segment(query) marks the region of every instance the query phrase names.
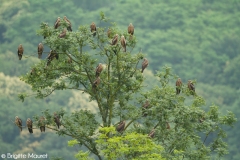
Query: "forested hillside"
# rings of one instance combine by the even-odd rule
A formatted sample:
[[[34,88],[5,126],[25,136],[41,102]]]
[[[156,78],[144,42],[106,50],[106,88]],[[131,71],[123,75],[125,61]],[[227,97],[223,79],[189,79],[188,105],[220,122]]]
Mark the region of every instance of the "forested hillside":
[[[216,104],[220,106],[220,111],[224,113],[228,111],[235,112],[237,119],[240,115],[238,108],[240,105],[240,84],[238,81],[240,73],[239,69],[240,51],[240,1],[234,0],[227,1],[223,0],[197,0],[191,1],[187,0],[175,1],[159,0],[149,1],[139,0],[124,1],[99,0],[95,2],[90,2],[86,0],[78,1],[77,0],[71,1],[55,0],[51,1],[43,0],[39,1],[21,0],[22,1],[8,0],[0,3],[0,104],[0,122],[1,126],[0,133],[0,142],[1,153],[22,153],[33,152],[38,154],[47,152],[52,157],[62,157],[66,159],[73,159],[72,154],[76,152],[75,148],[66,147],[68,139],[57,135],[50,131],[40,135],[40,130],[34,130],[34,135],[29,135],[26,129],[20,134],[18,129],[13,122],[16,115],[22,118],[25,124],[26,119],[33,116],[46,109],[51,111],[63,109],[70,113],[69,111],[84,108],[95,110],[95,105],[93,101],[89,103],[87,97],[76,92],[70,91],[57,92],[45,99],[35,99],[34,96],[27,98],[23,103],[17,99],[20,92],[30,92],[30,87],[19,79],[18,77],[31,71],[30,66],[40,61],[37,57],[37,46],[44,38],[37,35],[41,22],[47,23],[52,27],[58,17],[67,16],[71,21],[73,30],[78,29],[80,25],[89,25],[94,21],[97,26],[102,25],[99,20],[99,14],[101,11],[105,13],[106,17],[117,23],[120,28],[127,30],[127,26],[131,23],[135,26],[135,34],[138,43],[134,50],[136,53],[141,50],[146,53],[149,60],[149,65],[147,69],[147,76],[151,77],[160,69],[166,65],[171,67],[174,73],[180,77],[185,84],[190,79],[197,81],[196,88],[197,94],[202,96],[206,99],[207,105],[212,104]],[[224,158],[236,160],[240,159],[239,148],[240,137],[236,135],[240,132],[240,124],[237,122],[234,128],[229,128],[227,134],[228,134],[227,141],[229,145],[229,154]],[[24,54],[23,59],[19,61],[17,55],[17,48],[19,44],[23,44],[24,48]],[[51,50],[45,46],[44,51],[43,60]],[[151,82],[147,82],[146,85],[158,83],[153,80]]]

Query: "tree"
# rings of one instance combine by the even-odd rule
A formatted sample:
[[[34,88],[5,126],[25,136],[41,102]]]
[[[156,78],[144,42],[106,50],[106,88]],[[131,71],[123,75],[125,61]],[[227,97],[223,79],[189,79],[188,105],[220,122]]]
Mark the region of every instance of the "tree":
[[[233,113],[229,112],[221,117],[218,111],[218,107],[214,105],[210,106],[208,112],[200,108],[205,105],[204,99],[196,94],[191,93],[186,84],[181,86],[182,93],[176,94],[174,82],[179,78],[171,72],[171,68],[165,66],[162,71],[157,71],[156,76],[159,82],[148,91],[144,85],[145,71],[141,73],[141,64],[146,55],[134,51],[137,41],[136,37],[127,33],[127,25],[125,30],[120,30],[115,23],[111,23],[109,35],[107,33],[107,28],[101,27],[106,25],[109,20],[101,12],[99,25],[98,23],[96,31],[91,32],[89,25],[79,27],[77,31],[70,32],[65,29],[69,25],[62,19],[58,28],[56,29],[46,23],[42,23],[38,34],[46,38],[41,42],[51,50],[46,60],[42,60],[31,68],[33,69],[20,78],[25,82],[31,86],[36,98],[43,98],[49,96],[56,90],[78,90],[80,94],[89,94],[89,101],[96,101],[98,108],[98,114],[95,114],[88,110],[84,110],[80,109],[68,115],[63,109],[50,114],[49,110],[43,111],[44,120],[39,121],[42,115],[35,116],[34,122],[35,126],[46,125],[46,128],[54,130],[60,135],[66,135],[72,137],[77,145],[84,146],[92,153],[100,159],[109,157],[109,150],[108,145],[114,145],[101,137],[101,132],[104,132],[105,138],[113,140],[120,140],[119,144],[131,144],[131,139],[134,135],[138,138],[137,142],[141,143],[146,138],[148,142],[146,147],[154,146],[154,143],[160,144],[159,147],[165,149],[160,149],[156,156],[168,159],[176,159],[180,156],[184,159],[206,159],[212,156],[222,156],[227,153],[227,146],[222,139],[227,137],[223,129],[223,125],[233,126],[233,124],[236,120]],[[137,157],[140,153],[135,150],[136,145],[134,149],[128,150],[130,152],[124,152],[125,148],[121,148],[124,150],[116,150],[116,154],[133,159]],[[120,41],[121,34],[126,38],[126,53],[122,47]],[[111,129],[112,125],[116,127],[124,122],[122,129],[117,133]],[[58,130],[54,121],[57,115],[60,120],[61,126]],[[22,101],[27,97],[32,95],[24,94],[20,94],[19,97]],[[147,139],[146,137],[153,129],[155,133]],[[146,155],[151,155],[151,151],[145,149]],[[61,36],[63,29],[67,35]],[[102,65],[102,69],[96,69],[98,65]],[[88,155],[80,151],[80,155]],[[191,83],[196,86],[196,80]],[[147,101],[148,105],[144,105]]]

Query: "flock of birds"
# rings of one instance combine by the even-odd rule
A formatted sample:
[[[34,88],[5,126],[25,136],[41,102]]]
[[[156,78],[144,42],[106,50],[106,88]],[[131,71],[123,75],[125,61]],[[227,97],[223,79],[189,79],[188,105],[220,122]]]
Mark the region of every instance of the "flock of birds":
[[[143,105],[142,108],[142,116],[145,117],[147,116],[147,114],[146,110],[149,108],[150,104],[148,98]],[[182,87],[183,84],[182,83],[181,78],[178,78],[176,82],[176,93],[177,95],[180,94]],[[195,87],[192,81],[190,80],[188,80],[188,82],[187,86],[189,90],[191,95],[195,95]],[[116,128],[117,131],[121,133],[122,132],[124,131],[125,127],[125,121],[121,121]],[[153,138],[155,134],[155,128],[151,130],[151,132],[147,135],[151,138]],[[170,129],[170,126],[168,122],[166,122],[166,128],[169,129]],[[202,121],[201,119],[200,121]]]
[[[38,123],[40,127],[40,131],[43,132],[45,132],[45,120],[46,120],[42,115],[39,119]],[[33,122],[29,117],[26,122],[26,125],[28,129],[29,133],[33,133]],[[20,131],[22,131],[23,125],[22,121],[17,115],[15,118],[15,124],[19,127]],[[61,124],[59,115],[58,115],[55,113],[54,112],[53,119],[56,124],[58,128],[58,130]]]
[[[95,70],[96,74],[95,73],[96,79],[92,85],[92,89],[96,89],[96,88],[100,83],[100,73],[101,73],[103,69],[103,64],[99,63]],[[62,33],[59,34],[59,38],[64,38],[66,35],[67,31],[73,32],[72,31],[72,27],[71,22],[66,18],[68,17],[64,16],[64,20],[68,25],[66,26],[68,27],[63,29]],[[107,34],[108,38],[112,38],[111,43],[109,44],[114,45],[118,44],[118,40],[119,36],[120,35],[116,34],[112,37],[111,29],[107,29]],[[47,66],[49,65],[54,58],[59,59],[57,51],[51,50],[47,58]],[[182,82],[180,78],[178,78],[176,82],[176,94],[180,94],[182,86]],[[195,87],[192,81],[190,80],[189,80],[187,85],[189,90],[192,95],[195,95]],[[125,121],[121,121],[115,129],[119,132],[123,132],[125,127]],[[40,117],[39,121],[40,127],[41,132],[45,132],[45,126],[44,122],[45,118],[44,117]],[[21,60],[23,55],[24,49],[21,43],[18,47],[18,51],[17,51],[19,59],[20,60]],[[91,30],[93,36],[96,36],[97,30],[96,24],[93,21],[90,26],[90,30]],[[43,51],[44,48],[42,43],[39,43],[37,50],[38,50],[38,58],[41,59]],[[126,52],[126,40],[123,34],[120,39],[120,42],[124,52]],[[128,33],[130,36],[131,40],[134,33],[134,27],[132,23],[130,23],[128,27]],[[33,122],[29,117],[26,122],[28,129],[30,133],[33,133],[32,126]],[[17,115],[15,118],[15,123],[20,129],[22,132],[22,121]],[[142,64],[142,68],[141,72],[143,73],[144,69],[148,66],[149,62],[146,58],[144,58]],[[54,121],[57,125],[59,129],[60,123],[59,117],[55,112],[54,114]],[[54,25],[54,28],[57,29],[61,24],[61,19],[62,18],[58,17]],[[150,105],[148,100],[147,99],[145,103],[143,106],[143,110],[146,110],[149,106]],[[149,133],[149,137],[153,138],[154,134],[154,129]],[[147,116],[147,112],[143,112],[143,116]],[[167,122],[167,128],[170,129],[170,126]],[[72,63],[71,59],[67,62]],[[46,36],[44,36],[45,40]]]

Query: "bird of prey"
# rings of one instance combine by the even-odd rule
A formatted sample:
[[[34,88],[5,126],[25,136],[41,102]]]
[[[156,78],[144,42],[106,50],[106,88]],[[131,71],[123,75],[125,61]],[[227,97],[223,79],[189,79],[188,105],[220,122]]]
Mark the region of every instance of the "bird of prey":
[[[41,59],[43,51],[44,48],[42,43],[39,43],[38,48],[38,58]]]
[[[144,58],[142,64],[142,71],[141,71],[143,74],[144,69],[147,67],[149,62],[148,61],[146,58]]]
[[[15,123],[19,128],[21,132],[22,130],[22,121],[17,115],[15,118]]]
[[[67,24],[68,24],[67,29],[68,31],[72,32],[71,23],[67,18],[68,17],[64,16],[64,19]]]
[[[188,88],[191,94],[194,95],[195,93],[195,87],[192,81],[190,80],[188,80]]]
[[[119,132],[123,132],[125,127],[125,121],[121,121],[116,128],[117,131]]]
[[[112,41],[112,45],[116,45],[118,41],[118,34],[117,34],[113,37]]]
[[[131,22],[128,27],[128,33],[132,36],[134,33],[134,27]]]
[[[66,34],[67,29],[65,27],[62,32],[62,33],[59,34],[59,38],[63,38],[67,35]]]
[[[93,82],[92,87],[92,88],[96,88],[100,83],[100,77],[96,77],[98,78]]]
[[[54,111],[54,121],[56,124],[59,130],[59,126],[61,125],[60,120],[59,114],[58,116]]]
[[[152,129],[150,133],[147,135],[151,138],[154,138],[155,134],[155,129]]]
[[[149,107],[150,104],[148,98],[143,105],[142,108],[142,114],[145,118],[147,115],[146,109]]]
[[[32,130],[33,123],[31,119],[29,117],[26,122],[29,132],[29,133],[33,133],[33,128]]]
[[[54,25],[54,28],[57,29],[61,24],[60,23],[61,19],[62,18],[58,17]]]
[[[112,29],[108,28],[107,33],[108,38],[111,38],[111,30]]]
[[[121,44],[124,50],[125,53],[126,51],[126,40],[124,36],[122,34],[121,38],[120,42],[121,40]]]
[[[176,82],[176,94],[180,94],[181,90],[182,84],[181,78],[178,78]]]
[[[17,51],[19,59],[20,61],[22,58],[22,54],[23,56],[24,49],[21,43],[18,47],[18,51]]]
[[[57,60],[59,58],[58,53],[55,52],[57,51],[51,50],[50,51],[50,52],[47,58],[47,67],[55,57]]]
[[[103,68],[103,66],[100,62],[96,68],[96,75],[94,76],[99,77],[101,72],[102,72]]]
[[[42,115],[39,120],[40,131],[43,132],[45,132],[45,119]]]
[[[94,22],[92,22],[90,26],[91,32],[93,32],[93,36],[96,36],[96,26]]]

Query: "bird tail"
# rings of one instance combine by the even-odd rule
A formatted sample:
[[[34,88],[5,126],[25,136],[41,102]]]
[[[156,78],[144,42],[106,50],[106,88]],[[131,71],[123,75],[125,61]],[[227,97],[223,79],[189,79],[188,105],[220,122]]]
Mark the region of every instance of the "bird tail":
[[[38,58],[41,59],[42,55],[41,53],[38,53]]]
[[[29,132],[32,133],[33,133],[33,132],[32,128],[28,128]]]

